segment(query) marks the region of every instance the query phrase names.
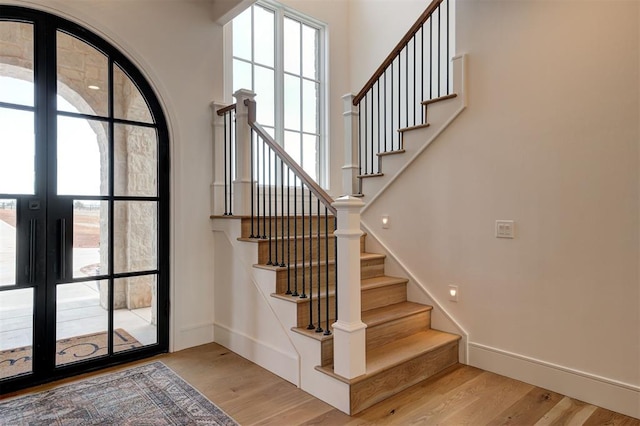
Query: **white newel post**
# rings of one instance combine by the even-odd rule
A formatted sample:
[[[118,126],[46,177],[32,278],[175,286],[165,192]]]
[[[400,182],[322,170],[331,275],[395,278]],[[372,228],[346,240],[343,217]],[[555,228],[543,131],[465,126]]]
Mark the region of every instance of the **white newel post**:
[[[353,105],[354,94],[347,94],[342,97],[344,104],[344,110],[343,114],[344,120],[344,166],[342,167],[343,173],[343,190],[346,195],[358,194],[358,181],[357,177],[359,173],[358,158],[358,119],[359,115],[357,107]]]
[[[360,240],[363,233],[360,228],[360,211],[365,204],[359,199],[348,195],[337,199],[333,204],[337,211],[337,228],[335,232],[338,253],[337,276],[338,320],[333,324],[334,334],[334,372],[343,377],[350,379],[364,374],[366,370],[366,356],[365,352],[366,340],[366,325],[361,321]]]
[[[224,208],[225,184],[224,183],[224,145],[225,141],[224,126],[224,117],[217,114],[217,111],[228,105],[218,102],[211,102],[212,115],[213,137],[213,181],[211,185],[211,215],[222,215],[225,213]]]
[[[233,94],[236,100],[236,174],[233,184],[233,215],[251,215],[251,185],[253,185],[251,178],[251,132],[248,123],[248,107],[245,103],[245,100],[253,101],[255,96],[254,92],[244,89],[240,89]]]

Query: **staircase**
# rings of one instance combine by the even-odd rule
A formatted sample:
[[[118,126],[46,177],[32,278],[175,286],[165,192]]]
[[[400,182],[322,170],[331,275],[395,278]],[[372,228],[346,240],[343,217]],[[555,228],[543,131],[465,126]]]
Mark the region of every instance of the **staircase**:
[[[328,257],[323,255],[319,262],[301,263],[304,259],[301,248],[304,239],[305,251],[326,244],[315,235],[317,227],[323,228],[327,222],[332,229],[335,218],[313,218],[310,227],[311,235],[307,232],[297,239],[297,265],[291,270],[283,266],[269,264],[269,247],[273,253],[277,245],[292,257],[295,246],[287,236],[269,240],[250,237],[251,222],[262,219],[241,218],[241,236],[237,239],[240,243],[257,246],[257,258],[253,268],[271,271],[274,275],[272,297],[295,306],[295,317],[290,320],[295,326],[290,330],[318,342],[320,365],[314,366],[316,370],[347,385],[349,390],[349,414],[353,415],[409,387],[434,375],[458,362],[458,344],[460,336],[431,329],[431,313],[432,307],[407,301],[407,278],[385,275],[385,254],[365,252],[366,235],[361,236],[360,251],[362,320],[366,325],[366,374],[349,380],[335,374],[333,370],[333,333],[325,334],[326,324],[321,324],[321,331],[317,325],[309,327],[309,309],[320,309],[323,313],[329,312],[329,329],[335,320],[335,260],[333,246],[336,238],[330,235]],[[267,218],[265,223],[275,231],[276,227],[291,227],[295,220],[301,228],[300,218]],[[318,297],[318,282],[322,282],[328,271],[330,279],[328,291],[323,289]],[[292,292],[293,272],[298,276],[298,295],[287,294]],[[305,282],[304,297],[300,297],[303,278]],[[216,219],[234,219],[228,215]]]
[[[256,121],[254,92],[237,90],[235,105],[214,105],[215,162],[212,190],[213,230],[224,234],[226,238],[216,238],[215,341],[266,368],[351,416],[458,363],[460,336],[431,328],[433,307],[407,300],[407,285],[419,286],[405,278],[385,274],[386,254],[367,252],[361,215],[466,106],[463,56],[455,56],[449,64],[449,25],[439,19],[449,16],[449,0],[434,0],[357,95],[345,95],[345,164],[343,168],[343,190],[353,196],[333,200]],[[436,15],[438,24],[428,23]]]

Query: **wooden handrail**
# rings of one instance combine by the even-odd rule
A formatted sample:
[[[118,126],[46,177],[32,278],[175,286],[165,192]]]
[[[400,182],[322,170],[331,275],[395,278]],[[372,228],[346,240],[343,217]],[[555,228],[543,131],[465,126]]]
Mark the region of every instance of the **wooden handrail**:
[[[248,106],[248,121],[250,126],[270,147],[280,158],[309,189],[327,208],[333,215],[337,214],[336,208],[332,206],[333,200],[298,164],[295,160],[292,159],[289,155],[256,121],[256,102],[247,99],[244,104]]]
[[[444,0],[433,0],[422,14],[382,63],[363,87],[353,99],[353,105],[357,106],[367,93],[384,73],[387,68],[392,64],[395,59],[400,53],[425,22],[430,18],[433,13]]]
[[[228,112],[236,109],[236,103],[229,105],[220,109],[216,111],[218,116],[222,116],[226,113]]]

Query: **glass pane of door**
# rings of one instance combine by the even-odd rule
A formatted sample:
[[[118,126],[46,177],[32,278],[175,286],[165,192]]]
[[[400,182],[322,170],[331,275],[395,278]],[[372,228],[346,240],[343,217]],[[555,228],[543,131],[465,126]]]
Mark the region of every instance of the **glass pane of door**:
[[[5,108],[0,108],[0,194],[34,194],[35,170],[35,145],[34,112]]]
[[[114,206],[114,273],[144,272],[157,269],[157,203],[145,201],[115,201]],[[119,294],[115,294],[117,300]]]
[[[0,286],[12,285],[16,283],[16,241],[17,199],[0,199]]]
[[[57,126],[58,137],[57,142],[57,195],[107,195],[109,191],[108,168],[108,125],[104,122],[80,118],[59,116]]]
[[[157,196],[158,143],[156,129],[139,126],[115,124],[114,129],[114,196],[142,196],[153,197]]]
[[[138,122],[151,123],[153,122],[151,113],[145,99],[138,88],[119,66],[114,65],[113,71],[114,85],[114,114],[115,118]]]
[[[33,24],[7,21],[0,21],[0,56],[2,60],[0,64],[0,102],[29,106],[34,106],[33,71],[34,59]]]
[[[73,278],[81,278],[91,276],[107,275],[108,271],[109,217],[109,201],[83,200],[74,200],[73,205]]]
[[[108,79],[108,59],[104,54],[85,42],[66,33],[57,31],[57,77],[58,111],[78,112],[89,115],[108,116],[108,96],[109,92]],[[67,102],[61,102],[62,98]]]
[[[32,288],[17,289],[0,291],[0,379],[8,378],[32,372],[33,344],[33,330],[34,300]]]
[[[87,360],[108,354],[108,281],[102,280],[58,285],[56,295],[56,366]]]
[[[123,351],[157,343],[157,275],[144,275],[140,276],[118,279],[114,280],[114,291],[116,295],[121,294],[125,297],[114,297],[114,352]]]

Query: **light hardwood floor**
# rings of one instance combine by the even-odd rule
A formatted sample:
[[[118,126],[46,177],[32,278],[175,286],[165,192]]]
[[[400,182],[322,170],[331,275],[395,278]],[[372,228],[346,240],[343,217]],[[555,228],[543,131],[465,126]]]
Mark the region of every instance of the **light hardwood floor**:
[[[242,425],[365,425],[374,424],[407,425],[413,424],[446,425],[640,425],[640,420],[609,411],[538,387],[464,365],[457,365],[386,400],[351,418],[271,373],[233,353],[224,347],[213,343],[171,354],[161,355],[147,360],[110,369],[119,370],[152,360],[162,361],[226,412]],[[64,383],[103,373],[98,372],[29,389],[18,394],[48,389]]]

